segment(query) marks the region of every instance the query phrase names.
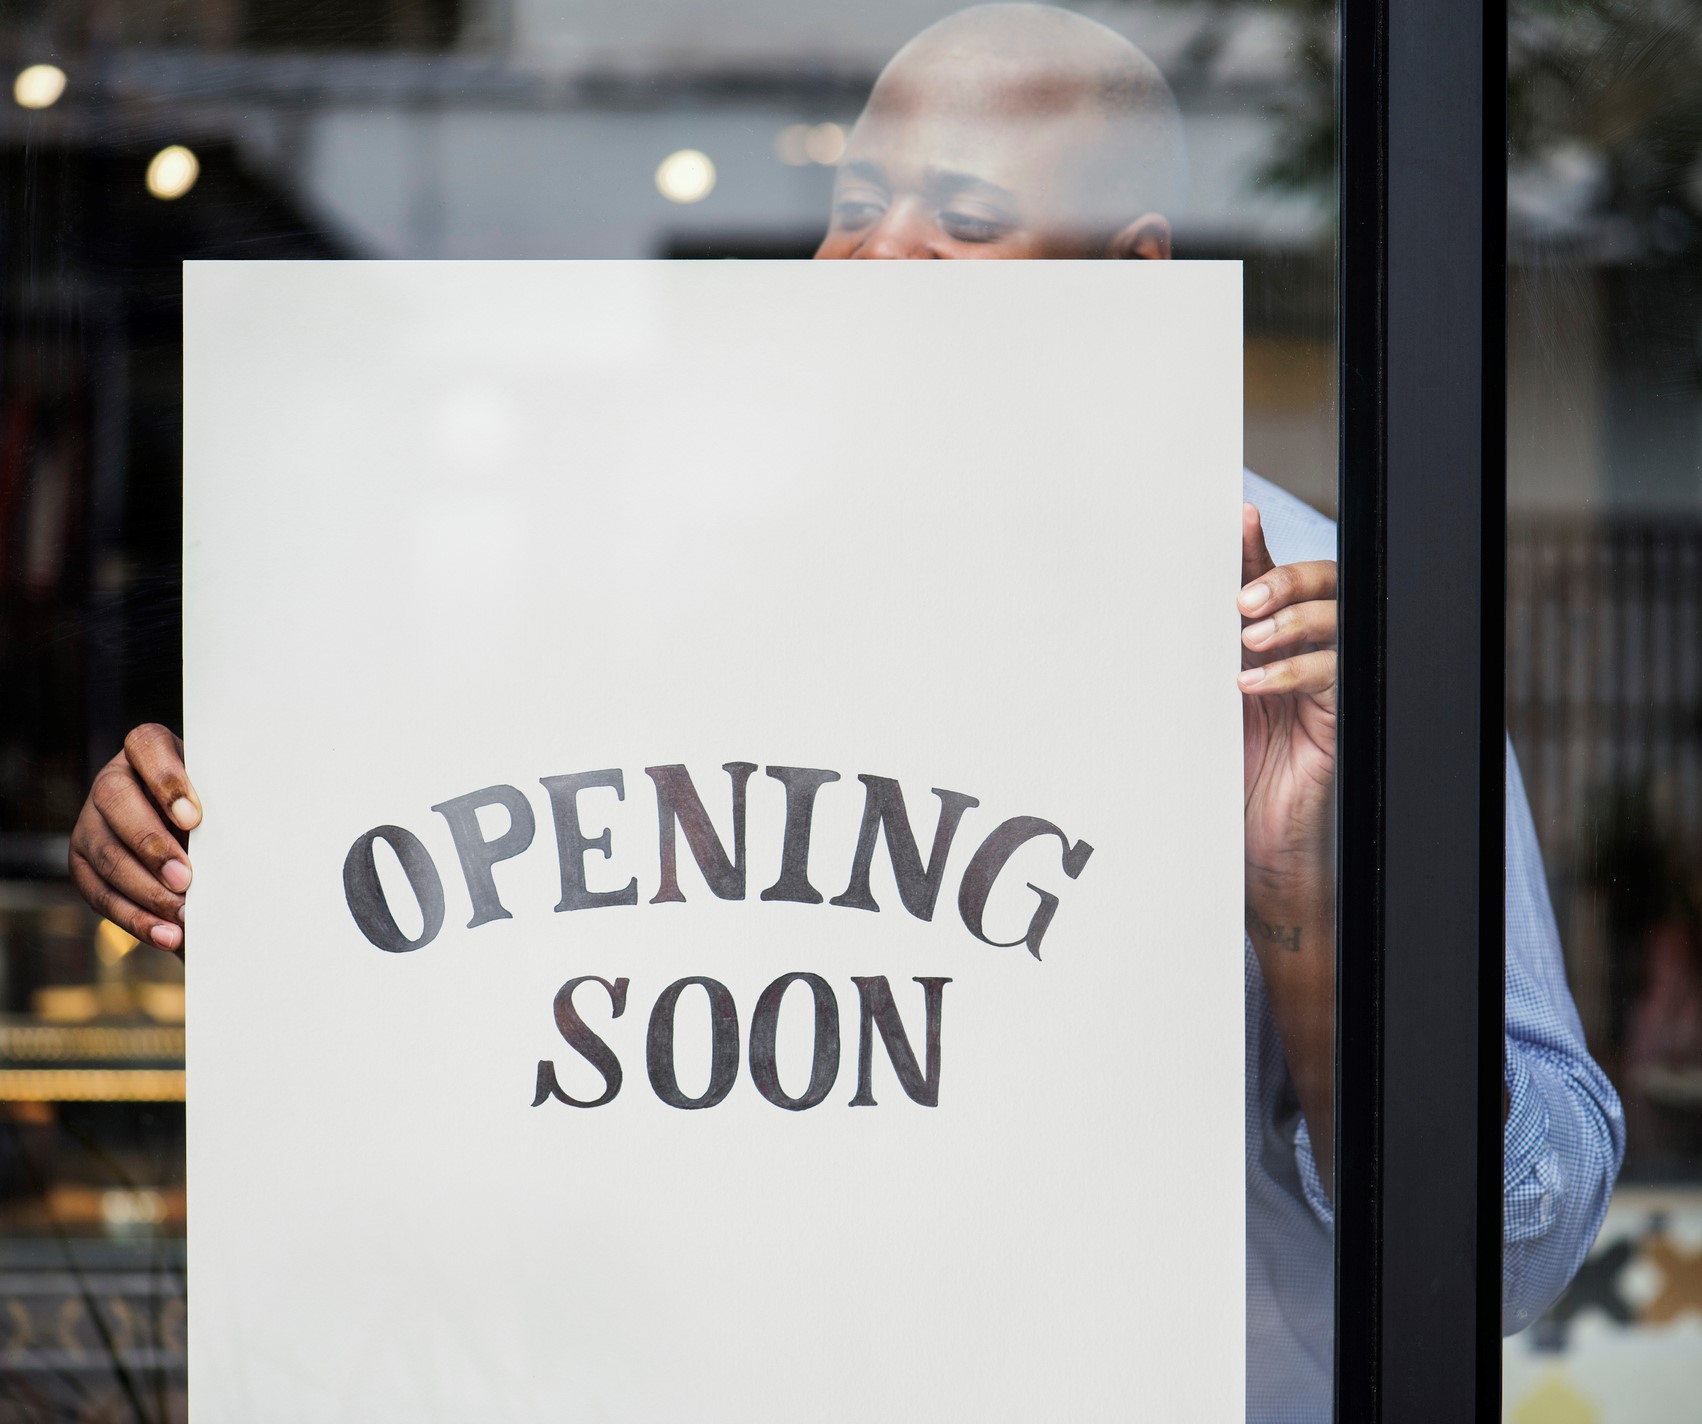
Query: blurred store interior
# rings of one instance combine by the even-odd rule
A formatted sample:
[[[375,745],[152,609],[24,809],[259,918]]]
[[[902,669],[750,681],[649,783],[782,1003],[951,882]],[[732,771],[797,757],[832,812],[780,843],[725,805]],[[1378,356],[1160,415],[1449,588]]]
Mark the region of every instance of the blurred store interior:
[[[14,0],[0,29],[0,832],[0,1418],[178,1418],[182,1410],[183,988],[179,962],[95,921],[65,880],[65,839],[92,775],[135,722],[179,721],[179,262],[191,258],[806,258],[823,232],[835,160],[875,73],[901,42],[956,4],[919,0],[809,6],[793,0],[346,0],[335,7],[270,0]],[[1702,13],[1694,5],[1515,5],[1509,353],[1509,725],[1532,797],[1579,1008],[1593,1049],[1625,1097],[1632,1133],[1625,1182],[1651,1207],[1624,1229],[1643,1241],[1658,1227],[1702,1251],[1702,372]],[[1335,492],[1333,6],[1313,0],[1133,0],[1079,7],[1136,40],[1168,74],[1186,117],[1191,179],[1176,255],[1246,263],[1246,462],[1329,512]],[[1544,1391],[1597,1328],[1586,1304],[1508,1355]]]

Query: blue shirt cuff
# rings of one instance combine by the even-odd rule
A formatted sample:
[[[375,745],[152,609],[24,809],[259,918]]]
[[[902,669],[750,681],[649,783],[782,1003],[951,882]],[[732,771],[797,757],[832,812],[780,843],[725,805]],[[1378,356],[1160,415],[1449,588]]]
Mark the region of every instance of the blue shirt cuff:
[[[1533,1074],[1520,1055],[1508,1053],[1503,1071],[1509,1099],[1504,1141],[1504,1242],[1511,1243],[1535,1239],[1550,1230],[1558,1216],[1564,1184],[1559,1155],[1551,1140],[1548,1104]],[[1304,1115],[1297,1114],[1294,1148],[1300,1182],[1308,1206],[1324,1227],[1333,1228],[1333,1206],[1321,1178]]]
[[[1509,1051],[1506,1056],[1504,1074],[1509,1101],[1504,1132],[1504,1241],[1510,1243],[1535,1239],[1549,1230],[1558,1216],[1564,1185],[1559,1155],[1551,1139],[1549,1107],[1537,1080],[1520,1053]]]
[[[1306,1202],[1320,1222],[1328,1229],[1333,1229],[1333,1207],[1327,1190],[1322,1182],[1304,1114],[1298,1114],[1294,1145],[1296,1161]]]

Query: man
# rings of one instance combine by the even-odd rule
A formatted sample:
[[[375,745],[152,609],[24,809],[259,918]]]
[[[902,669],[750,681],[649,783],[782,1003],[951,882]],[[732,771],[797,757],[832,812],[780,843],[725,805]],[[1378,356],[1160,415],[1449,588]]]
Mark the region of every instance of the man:
[[[1335,756],[1335,532],[1331,521],[1248,473],[1242,535],[1246,878],[1248,1311],[1248,1418],[1326,1420],[1330,1414],[1334,924],[1331,833]],[[1179,116],[1163,77],[1127,40],[1076,15],[1038,5],[986,5],[951,16],[910,42],[883,72],[844,153],[820,258],[1168,258],[1183,167]],[[1527,1325],[1563,1287],[1595,1236],[1620,1157],[1624,1137],[1616,1095],[1587,1054],[1566,986],[1530,817],[1516,767],[1509,758],[1504,1325]],[[178,838],[199,823],[201,808],[182,765],[182,745],[162,727],[139,727],[97,779],[72,837],[71,875],[97,911],[164,949],[182,948],[182,897],[191,875]],[[1171,1169],[1188,1170],[1182,1144]]]

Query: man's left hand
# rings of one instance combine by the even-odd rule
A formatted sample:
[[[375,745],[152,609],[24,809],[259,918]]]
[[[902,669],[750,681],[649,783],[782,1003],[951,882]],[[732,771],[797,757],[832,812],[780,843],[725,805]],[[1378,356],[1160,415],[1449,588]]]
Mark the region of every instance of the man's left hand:
[[[1246,862],[1250,905],[1264,900],[1288,906],[1331,895],[1337,712],[1337,564],[1328,559],[1277,566],[1269,553],[1257,508],[1243,505],[1242,586],[1237,602],[1243,616],[1241,688],[1243,692]]]

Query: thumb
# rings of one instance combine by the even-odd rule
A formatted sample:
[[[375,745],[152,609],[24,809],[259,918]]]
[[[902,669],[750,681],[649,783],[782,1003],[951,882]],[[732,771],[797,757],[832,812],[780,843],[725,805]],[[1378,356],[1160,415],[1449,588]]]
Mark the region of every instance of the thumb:
[[[1242,503],[1242,569],[1241,582],[1243,586],[1275,567],[1275,563],[1268,550],[1259,512],[1252,503]]]
[[[1241,588],[1276,567],[1265,540],[1260,513],[1253,504],[1243,502],[1242,512]],[[1278,657],[1279,653],[1255,653],[1241,643],[1241,664],[1244,669],[1259,666]],[[1252,624],[1257,619],[1242,615],[1242,627]]]

